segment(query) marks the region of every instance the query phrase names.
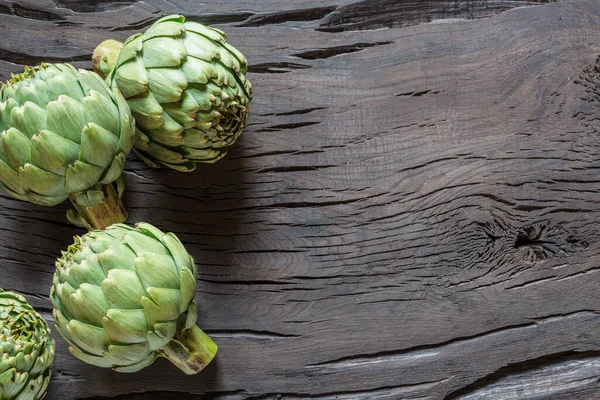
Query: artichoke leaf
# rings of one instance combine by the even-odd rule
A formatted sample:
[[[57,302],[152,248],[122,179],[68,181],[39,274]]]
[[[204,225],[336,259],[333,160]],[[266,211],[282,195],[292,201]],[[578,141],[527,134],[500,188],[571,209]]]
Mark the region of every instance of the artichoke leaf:
[[[24,104],[25,102],[30,101],[44,108],[47,103],[51,100],[48,93],[47,84],[45,81],[38,79],[33,79],[27,84],[21,86],[19,91],[17,91],[14,95],[15,100],[20,104]]]
[[[102,288],[107,301],[111,308],[129,310],[142,309],[141,298],[146,294],[135,271],[120,269],[111,269],[108,273],[107,277],[102,283]]]
[[[112,244],[97,255],[98,260],[105,274],[108,275],[111,270],[118,269],[134,271],[134,262],[136,255],[134,251],[127,245],[123,243]]]
[[[47,117],[47,130],[55,133],[67,139],[72,142],[80,144],[82,139],[80,139],[82,128],[87,123],[84,109],[81,103],[66,96],[60,95],[57,100],[49,102],[46,107]]]
[[[148,297],[144,296],[141,300],[142,305],[145,313],[148,319],[149,326],[152,326],[158,322],[166,322],[172,319],[172,314],[162,309]]]
[[[148,355],[153,354],[153,351],[150,347],[146,339],[144,342],[140,343],[124,345],[111,345],[108,347],[108,351],[113,357],[117,359],[122,360],[128,363],[137,363],[144,360],[148,358]]]
[[[156,351],[161,349],[165,347],[172,339],[173,338],[166,338],[162,337],[151,331],[148,334],[147,338],[150,348],[154,351]]]
[[[78,144],[62,137],[48,130],[43,130],[31,138],[31,163],[44,170],[57,175],[66,176],[68,166],[74,163],[79,159],[80,147]]]
[[[131,373],[136,372],[152,364],[156,358],[156,354],[152,353],[143,359],[143,360],[136,363],[125,366],[114,367],[114,370],[118,372]]]
[[[205,36],[192,32],[184,37],[183,41],[189,55],[208,62],[212,62],[219,59],[220,55],[220,46]]]
[[[175,321],[179,315],[180,291],[176,289],[172,289],[156,287],[151,287],[147,289],[147,291],[150,299],[165,313],[169,316],[168,320]]]
[[[12,109],[19,106],[15,99],[11,97],[7,97],[5,101],[0,101],[0,128],[0,132],[5,130],[11,127],[11,113]],[[3,89],[7,87],[7,86],[0,86],[0,92],[1,94]],[[0,93],[0,100],[4,98]]]
[[[152,141],[168,147],[175,147],[184,144],[182,132],[183,132],[185,128],[167,114],[165,113],[161,119],[162,121],[162,125],[155,128],[146,130],[147,137]]]
[[[184,23],[186,31],[195,33],[203,36],[212,41],[220,43],[225,43],[226,38],[226,34],[222,31],[218,29],[209,27],[192,21],[188,21]]]
[[[109,309],[102,321],[102,325],[110,343],[129,344],[142,343],[146,342],[146,335],[149,330],[145,313],[141,308],[133,310],[113,309]]]
[[[80,158],[82,162],[104,168],[110,166],[113,161],[115,151],[119,144],[119,139],[112,133],[100,126],[93,123],[90,123],[85,126],[81,135],[81,153]]]
[[[176,19],[166,20],[162,19],[158,21],[149,28],[143,35],[143,40],[146,41],[153,38],[162,36],[167,37],[175,37],[182,36],[185,32],[185,28],[183,24],[184,18],[178,15]]]
[[[170,256],[163,255],[150,252],[140,252],[134,262],[135,268],[144,288],[147,290],[152,287],[160,287],[172,289],[179,289],[179,274],[176,265]]]
[[[0,159],[0,176],[2,180],[0,183],[0,187],[6,191],[12,196],[20,200],[28,200],[29,193],[25,193],[25,191],[21,191],[22,185],[20,175],[9,167]],[[59,200],[57,204],[63,200]]]
[[[154,253],[160,255],[169,255],[168,249],[161,243],[156,241],[151,235],[143,233],[139,231],[130,231],[123,236],[123,241],[128,244],[131,249],[138,255],[143,252],[146,252],[149,248]]]
[[[26,136],[31,139],[34,135],[39,133],[41,130],[46,129],[46,110],[45,110],[33,102],[27,102],[19,107],[15,107],[11,109],[11,118],[12,126],[17,129]]]
[[[225,156],[227,152],[227,148],[223,146],[219,148],[197,149],[190,147],[186,147],[184,155],[191,159],[202,159],[206,163],[212,163],[217,161]]]
[[[94,123],[104,128],[115,135],[118,135],[120,126],[119,113],[116,105],[110,97],[103,95],[95,90],[91,90],[88,96],[82,99],[81,102],[84,108],[86,116],[86,121],[89,123]]]
[[[0,158],[10,169],[15,174],[19,167],[30,161],[31,151],[31,144],[29,139],[17,129],[13,127],[0,133]],[[0,178],[4,178],[4,175],[0,170]]]
[[[194,56],[189,56],[186,61],[181,67],[182,72],[184,73],[188,82],[191,83],[206,84],[210,80],[217,77],[217,72],[213,65],[209,62],[203,60]]]
[[[144,35],[145,41],[143,55],[143,62],[146,69],[161,67],[178,67],[183,63],[187,56],[187,51],[181,40],[171,37],[156,37],[148,38]]]
[[[139,150],[136,148],[133,149],[136,154],[144,163],[153,168],[158,168],[160,167],[160,163],[159,163],[155,160],[154,160],[147,156]],[[141,145],[137,145],[136,143],[136,147],[138,147],[141,149],[145,148],[147,146]]]
[[[66,170],[65,181],[65,189],[70,193],[83,191],[92,187],[99,181],[104,171],[104,168],[99,167],[76,160],[73,164],[69,165]]]
[[[199,110],[204,111],[208,111],[212,109],[213,103],[216,99],[214,95],[206,91],[206,87],[199,87],[199,85],[194,85],[185,91],[192,96],[196,101],[199,106]]]
[[[171,256],[175,262],[180,272],[185,268],[189,269],[191,268],[190,261],[190,257],[187,252],[180,240],[172,233],[168,233],[160,238],[160,239],[165,245],[169,251]]]
[[[102,94],[111,97],[111,90],[107,86],[103,79],[99,75],[95,73],[90,73],[87,71],[82,71],[78,75],[78,79],[85,94],[89,95],[91,91],[95,91]]]
[[[97,327],[102,327],[103,319],[109,309],[109,306],[106,301],[101,287],[87,283],[82,283],[73,295],[71,295],[71,309],[73,318],[84,323],[96,326]],[[94,280],[98,280],[96,276]]]
[[[196,323],[197,319],[197,305],[195,301],[192,301],[192,302],[188,308],[185,321],[184,327],[185,329],[189,329],[193,327]]]
[[[106,334],[103,328],[87,324],[73,319],[68,322],[66,332],[68,333],[69,337],[74,344],[84,351],[93,355],[100,356],[109,344]]]
[[[65,177],[49,172],[37,167],[27,162],[24,166],[19,168],[19,172],[21,176],[21,181],[23,185],[25,185],[26,190],[32,191],[38,194],[46,196],[59,196],[64,193],[63,189],[65,185]],[[67,193],[64,198],[68,197]]]
[[[135,59],[142,50],[143,46],[143,40],[142,35],[143,34],[139,33],[129,37],[123,44],[123,47],[119,53],[115,69],[121,69],[123,65],[133,59]]]
[[[147,91],[148,89],[148,74],[141,58],[134,58],[120,65],[115,71],[113,80],[123,95],[126,99],[136,96]],[[128,47],[124,47],[124,51]]]
[[[108,184],[117,181],[121,176],[124,169],[125,164],[126,160],[126,156],[125,153],[121,153],[114,157],[113,161],[101,181],[102,184]]]
[[[178,164],[184,164],[189,161],[181,153],[174,150],[171,150],[156,143],[150,142],[146,151],[149,156],[159,160],[163,163]]]
[[[77,358],[89,364],[100,367],[109,368],[116,366],[111,359],[104,358],[103,356],[98,356],[87,353],[74,346],[70,346],[69,351]]]
[[[170,322],[158,323],[154,325],[154,333],[160,337],[166,340],[167,339],[172,340],[176,332],[176,321],[168,321]]]
[[[181,284],[180,291],[180,299],[179,312],[184,313],[188,307],[189,304],[194,301],[195,296],[196,292],[196,276],[189,269],[185,268],[180,271],[180,280]]]
[[[149,79],[148,88],[153,95],[160,104],[169,103],[179,101],[187,84],[185,74],[177,68],[156,68],[147,70]]]
[[[100,288],[102,281],[106,277],[98,260],[98,255],[94,253],[89,254],[77,264],[73,264],[61,277],[73,287],[79,287],[84,284],[95,287]],[[98,300],[98,304],[105,304],[105,300]],[[108,308],[107,305],[104,309],[105,312]],[[99,293],[95,295],[101,295],[101,289]]]
[[[72,73],[59,73],[59,71],[54,70],[54,75],[45,80],[47,84],[47,89],[49,100],[56,100],[61,95],[67,96],[77,101],[83,99],[86,95],[78,81],[77,76],[77,71],[74,72],[68,68],[63,68],[63,71],[68,70]],[[66,65],[64,64],[58,64],[53,66],[59,70]],[[86,71],[83,73],[87,73],[91,74],[91,72]],[[53,69],[51,67],[47,69]]]

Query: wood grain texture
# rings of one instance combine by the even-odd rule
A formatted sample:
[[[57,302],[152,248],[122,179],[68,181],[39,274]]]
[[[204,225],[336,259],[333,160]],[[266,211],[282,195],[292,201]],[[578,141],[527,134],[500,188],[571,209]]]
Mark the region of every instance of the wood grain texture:
[[[352,0],[220,1],[150,0],[144,1],[0,0],[0,78],[38,61],[69,62],[87,69],[94,46],[105,38],[123,39],[173,11],[226,30],[233,45],[248,55],[255,93],[250,126],[225,159],[189,174],[149,169],[131,155],[125,174],[129,222],[146,221],[178,234],[199,265],[199,323],[219,344],[219,355],[203,374],[187,378],[163,359],[133,376],[84,365],[69,354],[61,338],[48,399],[380,399],[594,399],[599,397],[600,349],[600,190],[598,142],[600,123],[600,4],[596,0],[528,1],[437,1]],[[55,258],[79,231],[65,223],[65,207],[43,208],[2,196],[0,200],[0,276],[1,286],[21,292],[51,321],[49,292]]]

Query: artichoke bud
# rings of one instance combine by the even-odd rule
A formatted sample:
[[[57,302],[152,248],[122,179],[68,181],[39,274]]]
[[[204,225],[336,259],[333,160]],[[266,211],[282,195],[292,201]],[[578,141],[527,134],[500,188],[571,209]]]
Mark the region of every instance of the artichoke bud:
[[[118,224],[77,237],[57,261],[50,297],[57,329],[70,346],[71,353],[83,361],[96,366],[112,368],[121,372],[135,372],[149,365],[158,357],[165,357],[187,374],[199,373],[213,358],[217,350],[216,344],[196,325],[197,311],[194,299],[196,290],[196,268],[193,260],[176,236],[170,233],[166,234],[149,224],[139,223],[134,227]]]
[[[120,89],[135,116],[138,133],[135,143],[135,150],[142,160],[152,167],[164,166],[185,172],[194,170],[197,162],[213,163],[226,155],[228,146],[232,145],[246,127],[249,115],[248,105],[252,97],[252,86],[245,76],[248,66],[246,58],[232,46],[226,43],[226,36],[222,31],[193,22],[186,22],[182,15],[172,15],[157,20],[145,33],[132,36],[122,45],[114,40],[108,40],[100,44],[94,53],[93,62],[95,71],[102,76],[108,75],[106,81],[111,87]],[[189,137],[197,137],[193,130],[201,130],[209,140],[200,144],[194,140],[185,140]],[[172,132],[183,132],[183,141],[175,141]],[[112,69],[107,75],[106,68]]]
[[[99,198],[97,194],[101,185],[108,185],[119,179],[123,170],[125,155],[133,148],[134,134],[133,119],[129,107],[120,93],[111,89],[95,73],[76,69],[68,64],[43,64],[33,68],[27,67],[0,88],[0,186],[15,198],[46,206],[53,206],[69,198],[75,207],[72,220],[81,220],[80,226],[103,228],[115,222],[124,222],[126,215],[119,198]],[[88,197],[85,201],[77,201],[78,196]],[[96,191],[95,195],[85,195],[90,190]],[[103,202],[100,211],[93,207]],[[76,207],[86,202],[87,207]]]
[[[18,400],[23,399],[40,400],[45,396],[51,374],[51,370],[55,351],[55,343],[50,335],[50,330],[46,322],[27,302],[23,297],[12,292],[7,292],[0,289],[0,400]]]

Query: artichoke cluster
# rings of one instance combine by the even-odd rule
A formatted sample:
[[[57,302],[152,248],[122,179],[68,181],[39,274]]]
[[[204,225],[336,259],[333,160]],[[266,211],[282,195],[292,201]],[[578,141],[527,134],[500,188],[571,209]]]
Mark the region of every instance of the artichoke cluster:
[[[0,289],[0,400],[38,400],[44,398],[50,378],[55,349],[55,343],[51,337],[49,328],[46,322],[27,302],[22,296]]]
[[[69,199],[74,206],[66,215],[72,223],[89,230],[100,229],[126,220],[127,214],[121,200],[123,186],[121,178],[127,155],[135,145],[135,151],[146,164],[153,167],[163,166],[186,172],[194,170],[198,162],[211,163],[221,159],[247,126],[252,87],[245,75],[249,66],[243,54],[227,43],[225,32],[198,23],[185,21],[184,16],[172,15],[157,20],[146,32],[131,36],[122,44],[114,40],[104,41],[94,52],[93,65],[97,74],[65,64],[42,64],[15,75],[0,88],[0,186],[15,198],[50,207]]]
[[[222,158],[247,125],[252,88],[245,76],[248,66],[245,57],[227,42],[223,31],[187,21],[181,15],[172,15],[159,20],[144,33],[133,35],[122,44],[113,40],[103,42],[94,53],[94,73],[65,64],[42,64],[15,75],[0,87],[0,187],[17,199],[51,207],[69,199],[74,207],[66,215],[72,223],[90,231],[76,239],[57,261],[50,295],[56,329],[69,344],[71,353],[86,363],[123,372],[135,372],[151,364],[157,357],[165,357],[187,374],[199,373],[215,356],[218,346],[196,325],[197,311],[195,300],[197,273],[194,261],[174,233],[164,233],[150,224],[124,225],[127,215],[121,200],[124,188],[121,177],[128,153],[134,148],[141,159],[153,168],[163,166],[186,172],[194,170],[197,162],[212,163]],[[20,295],[0,290],[0,400],[36,400],[44,398],[50,378],[55,346],[47,324]]]

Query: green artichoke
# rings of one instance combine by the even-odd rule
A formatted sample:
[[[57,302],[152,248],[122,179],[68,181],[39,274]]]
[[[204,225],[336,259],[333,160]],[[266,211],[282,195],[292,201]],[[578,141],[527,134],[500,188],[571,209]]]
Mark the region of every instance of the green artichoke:
[[[49,328],[46,322],[27,302],[22,296],[0,289],[0,400],[38,400],[44,398],[50,378],[55,349],[55,341],[51,338]]]
[[[160,19],[144,33],[131,36],[122,44],[114,40],[109,40],[100,44],[94,53],[94,68],[101,76],[107,76],[109,86],[118,88],[126,98],[136,122],[135,148],[138,155],[149,165],[155,167],[162,165],[181,171],[190,171],[195,169],[196,162],[215,162],[226,154],[228,146],[232,145],[246,126],[249,114],[248,107],[252,96],[250,83],[245,77],[247,70],[247,62],[243,54],[227,43],[225,32],[193,22],[186,22],[184,16],[172,15]]]
[[[199,373],[212,359],[218,350],[216,344],[196,325],[197,311],[195,300],[196,282],[196,268],[193,260],[176,236],[171,233],[165,234],[150,224],[140,223],[135,227],[119,224],[78,237],[57,262],[50,298],[53,305],[57,330],[70,345],[71,353],[83,361],[97,366],[113,368],[121,372],[135,372],[149,365],[159,356],[166,357],[187,374]]]
[[[0,186],[16,198],[47,206],[57,205],[69,197],[75,208],[67,214],[72,223],[90,228],[103,228],[115,222],[123,222],[127,216],[120,200],[122,186],[119,179],[124,167],[126,156],[133,146],[134,122],[127,104],[121,94],[116,90],[110,89],[102,79],[92,72],[77,69],[67,64],[43,64],[38,67],[25,69],[23,73],[16,75],[0,88]],[[116,191],[113,182],[118,185]]]

